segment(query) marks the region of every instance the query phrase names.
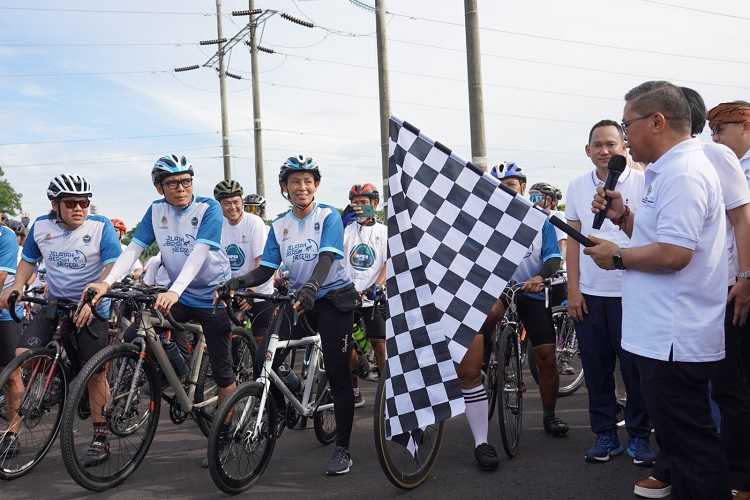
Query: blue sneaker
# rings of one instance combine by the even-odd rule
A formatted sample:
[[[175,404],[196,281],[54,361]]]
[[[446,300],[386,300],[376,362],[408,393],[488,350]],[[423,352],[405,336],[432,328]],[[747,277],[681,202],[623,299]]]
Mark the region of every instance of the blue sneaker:
[[[622,454],[624,450],[619,441],[619,440],[615,431],[598,433],[594,446],[587,451],[585,457],[587,463],[601,463],[608,462],[611,457]]]
[[[650,448],[649,439],[640,437],[630,437],[629,444],[627,450],[628,455],[633,458],[633,463],[638,466],[645,467],[652,467],[656,460],[656,453]]]

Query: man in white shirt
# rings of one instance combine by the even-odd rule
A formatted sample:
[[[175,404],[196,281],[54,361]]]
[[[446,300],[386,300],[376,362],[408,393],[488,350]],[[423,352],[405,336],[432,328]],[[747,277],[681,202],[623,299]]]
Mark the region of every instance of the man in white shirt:
[[[568,272],[568,314],[575,320],[583,370],[589,396],[589,410],[591,430],[596,434],[595,445],[584,454],[588,463],[603,463],[624,451],[617,435],[617,407],[614,371],[617,358],[627,394],[627,406],[625,412],[625,422],[629,437],[627,450],[636,465],[651,466],[656,458],[649,444],[650,428],[648,417],[641,393],[637,366],[634,356],[621,348],[622,326],[622,289],[623,271],[608,271],[600,269],[591,258],[583,254],[581,245],[571,238],[566,259]],[[594,215],[591,210],[591,199],[608,177],[608,162],[613,155],[625,155],[624,135],[619,124],[611,120],[602,120],[593,125],[585,151],[595,168],[572,180],[567,190],[566,219],[576,229],[614,242],[623,247],[629,246],[629,238],[607,219],[599,230],[592,230]],[[630,207],[643,197],[644,174],[627,166],[618,179],[616,190],[622,194]]]
[[[750,104],[740,101],[718,105],[708,114],[715,144],[704,144],[705,152],[716,168],[722,183],[722,189],[728,217],[731,222],[728,226],[729,280],[730,293],[725,321],[726,355],[712,379],[712,394],[719,407],[721,416],[721,441],[728,462],[731,488],[738,491],[734,498],[750,499],[750,392],[750,352],[742,352],[743,339],[750,350],[750,326],[747,321],[750,287],[750,251],[750,190],[746,181],[750,164]],[[693,108],[693,136],[701,133],[706,122],[705,104],[697,92],[683,88]],[[743,158],[745,163],[744,170],[738,159]]]
[[[673,491],[675,498],[723,499],[731,497],[726,464],[709,408],[708,386],[711,375],[725,354],[724,336],[727,266],[725,209],[718,177],[700,142],[691,138],[691,114],[688,102],[680,89],[666,82],[646,82],[626,93],[622,128],[626,134],[634,160],[649,164],[645,174],[645,194],[638,204],[637,215],[630,210],[620,193],[599,188],[591,208],[597,212],[602,210],[631,237],[630,247],[622,249],[617,243],[591,236],[596,245],[584,250],[602,269],[624,269],[622,347],[636,356],[644,401],[657,433],[661,447],[652,477],[635,482],[634,494],[648,498],[664,498]],[[607,210],[606,194],[611,201]]]
[[[243,276],[258,267],[266,241],[269,229],[258,215],[247,213],[243,210],[243,187],[235,180],[223,180],[214,187],[214,197],[220,203],[224,217],[221,239],[222,246],[229,258],[232,277]],[[257,346],[261,344],[267,333],[271,322],[272,304],[265,301],[260,301],[252,304],[246,304],[248,314],[252,321],[252,330]],[[254,289],[257,293],[272,294],[274,290],[272,280],[268,281]]]
[[[376,221],[375,210],[379,202],[379,193],[376,187],[370,183],[352,185],[349,194],[350,205],[358,216],[355,221],[347,226],[344,231],[344,250],[346,266],[350,273],[356,290],[362,297],[362,308],[357,311],[355,319],[363,321],[365,333],[373,346],[379,370],[383,375],[386,356],[385,343],[385,320],[382,303],[376,306],[374,300],[384,293],[387,253],[387,226]],[[355,408],[363,405],[364,401],[358,386],[357,375],[352,377],[355,402]],[[356,368],[357,351],[352,349],[352,369]]]
[[[122,238],[127,232],[127,228],[124,222],[120,219],[116,218],[112,218],[111,221],[113,226],[117,233],[121,248],[124,251],[126,247],[122,242]],[[136,260],[130,270],[134,278],[138,279],[142,275],[144,268],[140,260]]]

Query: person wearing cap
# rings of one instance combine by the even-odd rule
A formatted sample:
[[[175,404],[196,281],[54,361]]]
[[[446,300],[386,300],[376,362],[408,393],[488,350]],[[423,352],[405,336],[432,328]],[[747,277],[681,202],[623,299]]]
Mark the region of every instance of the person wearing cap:
[[[708,119],[713,141],[729,147],[736,154],[739,159],[746,177],[750,183],[750,103],[739,100],[720,104],[708,111]]]

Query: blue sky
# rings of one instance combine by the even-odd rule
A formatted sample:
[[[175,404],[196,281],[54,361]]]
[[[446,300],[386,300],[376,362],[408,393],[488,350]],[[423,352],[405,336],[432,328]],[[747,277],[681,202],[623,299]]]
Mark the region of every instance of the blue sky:
[[[24,194],[24,207],[36,216],[47,208],[44,190],[51,175],[71,171],[86,175],[95,187],[95,202],[101,212],[136,224],[150,200],[157,196],[147,177],[152,163],[162,152],[180,151],[192,158],[197,170],[198,192],[207,195],[222,175],[218,80],[211,69],[173,75],[172,67],[204,63],[212,50],[195,46],[195,41],[216,37],[215,17],[191,13],[213,13],[216,4],[212,0],[119,2],[84,0],[58,1],[0,1],[0,164],[15,187]],[[683,9],[646,1],[503,2],[479,0],[487,137],[491,161],[517,160],[531,173],[531,181],[549,181],[565,188],[572,177],[591,168],[583,150],[589,126],[600,118],[621,118],[623,93],[645,79],[665,78],[698,89],[709,104],[749,97],[750,6],[739,0],[717,0],[709,4],[692,0],[667,0]],[[302,153],[319,159],[324,176],[319,199],[343,206],[351,183],[380,181],[376,58],[373,15],[345,0],[256,0],[257,6],[285,11],[330,29],[304,29],[274,16],[267,24],[262,43],[289,56],[261,54],[261,88],[267,188],[273,213],[285,209],[275,184],[278,166],[287,155]],[[392,111],[469,159],[469,134],[463,28],[391,15],[388,25]],[[249,80],[228,80],[233,173],[249,193],[253,186]],[[396,13],[463,24],[463,1],[391,0],[386,6]],[[62,8],[69,9],[103,9],[173,12],[157,15],[27,11],[1,8]],[[247,76],[250,56],[239,46],[231,55],[230,70]],[[229,36],[240,28],[241,19],[225,16],[224,29]],[[248,7],[246,1],[224,0],[224,12]],[[739,19],[687,10],[691,7],[746,17]],[[89,76],[74,76],[86,72],[102,73]]]

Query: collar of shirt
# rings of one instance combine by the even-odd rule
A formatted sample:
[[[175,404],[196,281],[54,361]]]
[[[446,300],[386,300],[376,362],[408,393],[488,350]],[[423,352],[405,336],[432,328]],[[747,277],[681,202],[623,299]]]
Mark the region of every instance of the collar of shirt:
[[[627,180],[630,175],[632,171],[631,167],[626,165],[625,169],[623,171],[619,177],[617,184],[619,185],[623,183]],[[597,188],[604,185],[605,181],[599,179],[596,173],[596,166],[591,172],[591,177],[595,188]]]
[[[163,198],[164,202],[170,207],[172,208],[179,213],[183,212],[190,208],[195,202],[196,197],[193,195],[191,200],[189,204],[184,207],[180,208],[175,206],[167,201],[166,198],[167,197]]]
[[[740,159],[740,162],[743,163],[750,161],[750,148],[748,148],[748,149],[745,153]]]
[[[699,149],[702,149],[702,144],[698,139],[692,138],[678,143],[663,154],[654,162],[649,165],[647,171],[656,174],[660,173],[667,165],[670,165],[671,159],[676,155],[682,153]]]
[[[295,213],[293,207],[289,212],[292,218],[300,222],[301,222],[311,217],[316,211],[318,207],[318,203],[313,201],[314,205],[311,211],[306,215],[302,218],[297,217]]]

